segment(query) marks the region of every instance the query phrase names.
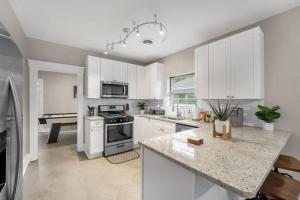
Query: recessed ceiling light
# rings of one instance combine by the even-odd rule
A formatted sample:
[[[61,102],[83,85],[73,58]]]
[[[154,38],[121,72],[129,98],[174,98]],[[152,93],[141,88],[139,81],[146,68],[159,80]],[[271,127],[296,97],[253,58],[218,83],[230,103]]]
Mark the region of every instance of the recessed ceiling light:
[[[153,44],[153,40],[149,39],[144,39],[142,42],[143,44],[148,45],[152,45]]]

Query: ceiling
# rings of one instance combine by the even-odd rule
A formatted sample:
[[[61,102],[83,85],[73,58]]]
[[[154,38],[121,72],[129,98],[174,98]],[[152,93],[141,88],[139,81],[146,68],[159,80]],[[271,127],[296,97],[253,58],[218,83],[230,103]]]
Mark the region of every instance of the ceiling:
[[[154,14],[158,14],[158,20],[162,21],[168,28],[168,36],[165,42],[161,44],[158,32],[159,27],[152,27],[155,29],[142,29],[140,37],[133,36],[128,42],[126,47],[118,46],[111,54],[118,57],[130,59],[142,62],[150,62],[208,40],[259,21],[300,5],[300,0],[87,0],[10,0],[10,1],[23,28],[27,37],[34,38],[47,41],[93,51],[104,52],[106,45],[106,41],[118,40],[123,28],[132,26],[132,21],[142,22],[152,20]],[[154,39],[154,44],[150,46],[140,43],[143,38]]]

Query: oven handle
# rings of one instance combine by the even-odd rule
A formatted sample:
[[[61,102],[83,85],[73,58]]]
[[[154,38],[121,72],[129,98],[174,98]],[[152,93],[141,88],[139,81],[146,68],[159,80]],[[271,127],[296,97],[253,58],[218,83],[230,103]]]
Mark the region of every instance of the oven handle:
[[[133,124],[133,121],[131,122],[118,123],[110,124],[105,124],[105,126],[113,126],[120,125]]]
[[[17,159],[15,175],[15,183],[13,189],[12,196],[11,200],[15,200],[16,199],[16,195],[19,189],[20,180],[21,174],[21,164],[22,144],[22,137],[21,114],[21,110],[19,102],[19,100],[17,92],[15,85],[15,83],[12,77],[10,77],[8,78],[13,102],[15,112],[16,122],[16,127],[18,135],[17,136]]]

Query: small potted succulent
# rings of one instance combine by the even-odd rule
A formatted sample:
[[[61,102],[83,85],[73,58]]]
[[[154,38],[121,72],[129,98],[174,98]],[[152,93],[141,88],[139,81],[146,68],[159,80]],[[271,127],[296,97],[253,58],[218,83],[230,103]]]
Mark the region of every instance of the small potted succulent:
[[[140,110],[140,113],[143,114],[145,113],[145,109],[146,103],[144,102],[137,102],[137,106]]]
[[[221,107],[219,100],[218,102],[218,106],[214,106],[210,103],[209,103],[211,108],[213,111],[215,115],[216,119],[214,123],[215,125],[215,131],[218,133],[223,133],[223,128],[224,124],[226,128],[226,133],[228,133],[230,129],[230,123],[229,118],[233,112],[234,112],[238,105],[238,104],[232,108],[230,103],[228,103],[224,106]]]
[[[277,112],[280,108],[279,106],[275,106],[271,108],[270,108],[266,106],[258,105],[259,111],[258,110],[255,114],[260,120],[264,121],[263,125],[263,129],[265,130],[272,131],[274,130],[274,126],[273,122],[277,122],[276,120],[280,118],[281,114],[278,112]]]

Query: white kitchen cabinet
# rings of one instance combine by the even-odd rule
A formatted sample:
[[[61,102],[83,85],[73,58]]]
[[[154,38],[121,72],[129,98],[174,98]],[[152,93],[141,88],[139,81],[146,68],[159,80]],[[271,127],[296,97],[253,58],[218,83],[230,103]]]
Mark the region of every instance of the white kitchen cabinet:
[[[195,79],[196,89],[195,94],[198,99],[264,99],[264,38],[262,30],[258,27],[209,44],[198,48],[195,51]]]
[[[176,132],[176,125],[175,123],[165,122],[160,120],[156,120],[152,119],[151,122],[153,134],[155,137],[158,136],[166,135],[167,134],[171,134]]]
[[[141,118],[141,131],[140,136],[142,141],[143,140],[150,138],[155,137],[155,136],[152,130],[153,130],[152,128],[151,119],[149,118]]]
[[[128,65],[128,86],[129,90],[128,99],[137,99],[137,70],[138,66],[137,65],[129,64]]]
[[[103,129],[104,131],[103,124],[103,120],[101,119],[96,119],[99,117],[85,117],[85,133],[84,131],[85,137],[85,153],[88,158],[91,159],[102,156],[102,152],[104,151],[104,144],[103,146],[104,140],[104,136]]]
[[[85,75],[86,81],[86,94],[87,98],[100,98],[100,58],[91,56],[87,56],[86,61],[86,71]]]
[[[145,78],[144,80],[145,74],[145,67],[142,67],[138,66],[137,69],[137,99],[146,99],[145,96],[147,95],[145,95],[147,91],[145,91],[146,87],[145,86]]]
[[[160,63],[154,63],[144,67],[146,68],[145,75],[145,81],[147,94],[146,97],[148,99],[163,99],[163,87],[164,69],[164,65]]]
[[[101,59],[101,81],[106,81],[123,82],[127,83],[127,63],[106,59]]]
[[[224,99],[229,98],[229,94],[230,90],[229,86],[230,82],[230,40],[226,38],[226,39],[221,40],[213,43],[209,45],[209,98],[212,99]]]
[[[231,70],[230,94],[231,98],[238,99],[264,99],[263,90],[263,86],[264,62],[263,58],[264,53],[263,46],[263,34],[259,27],[233,36],[230,39],[230,44],[231,50],[230,54]]]
[[[142,122],[142,118],[140,117],[134,117],[134,130],[133,135],[134,145],[137,146],[139,141],[141,140],[141,131],[142,125],[141,127]]]
[[[209,99],[209,53],[209,49],[208,45],[204,45],[206,46],[202,46],[196,49],[195,50],[195,88],[194,93],[195,91],[195,96],[199,98],[200,99]]]
[[[128,64],[123,62],[115,61],[113,61],[113,76],[112,81],[127,83],[128,81],[127,74],[128,76],[127,66]]]
[[[101,81],[113,81],[113,61],[111,60],[102,58],[101,61]]]
[[[175,133],[176,131],[176,124],[171,122],[167,122],[159,120],[147,118],[145,117],[135,117],[134,124],[134,134],[136,133],[138,134],[134,135],[134,143],[138,143],[138,141],[147,139],[151,138],[168,134]]]

